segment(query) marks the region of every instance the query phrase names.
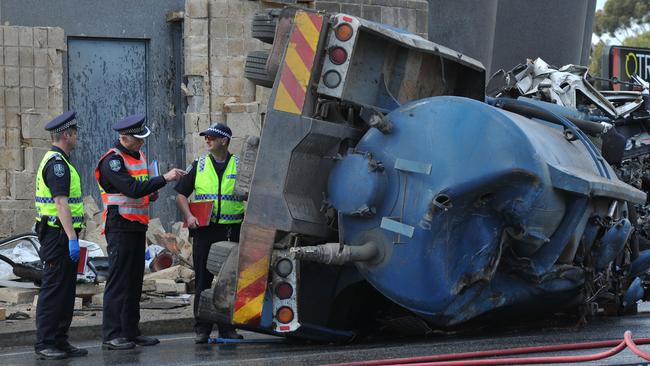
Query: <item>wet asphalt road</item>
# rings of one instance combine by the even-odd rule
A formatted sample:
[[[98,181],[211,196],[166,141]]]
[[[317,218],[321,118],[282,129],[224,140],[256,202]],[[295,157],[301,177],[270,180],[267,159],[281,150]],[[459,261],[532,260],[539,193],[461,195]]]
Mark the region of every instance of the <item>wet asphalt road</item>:
[[[531,329],[512,327],[496,330],[473,331],[454,335],[440,335],[411,339],[387,340],[370,340],[348,345],[299,344],[295,343],[266,343],[230,345],[194,345],[192,334],[162,336],[160,345],[124,351],[102,351],[99,340],[90,340],[77,345],[89,350],[89,357],[55,361],[36,360],[31,347],[0,349],[0,366],[19,365],[225,365],[316,365],[376,359],[418,356],[482,350],[616,339],[622,339],[625,330],[632,330],[635,338],[650,337],[650,312],[633,316],[595,319],[587,325],[578,329],[570,323],[553,320],[539,322]],[[582,364],[597,365],[646,364],[629,350],[625,350],[613,358]],[[267,336],[243,332],[248,339],[274,339]],[[602,349],[562,354],[579,354],[601,352]],[[639,347],[650,354],[650,345]]]

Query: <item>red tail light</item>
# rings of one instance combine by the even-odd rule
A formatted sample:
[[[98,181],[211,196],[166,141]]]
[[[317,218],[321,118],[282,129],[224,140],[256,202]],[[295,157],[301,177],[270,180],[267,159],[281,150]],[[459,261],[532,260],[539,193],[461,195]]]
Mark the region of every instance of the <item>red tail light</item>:
[[[293,294],[293,288],[290,284],[286,282],[282,282],[276,286],[275,291],[277,297],[282,300],[289,299]]]
[[[343,48],[339,47],[334,47],[329,50],[329,58],[332,63],[336,65],[340,65],[342,64],[347,60],[348,56],[347,52]]]

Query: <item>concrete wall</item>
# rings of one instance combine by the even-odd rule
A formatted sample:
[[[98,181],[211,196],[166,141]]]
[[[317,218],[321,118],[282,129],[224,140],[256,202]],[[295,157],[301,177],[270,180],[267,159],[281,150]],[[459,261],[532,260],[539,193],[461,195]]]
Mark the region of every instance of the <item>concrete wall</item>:
[[[34,220],[35,214],[33,200],[35,189],[35,172],[42,157],[51,144],[49,135],[43,128],[44,124],[63,111],[62,80],[63,71],[62,56],[66,49],[64,31],[60,28],[1,26],[0,31],[0,149],[2,153],[0,159],[0,237],[30,230]]]
[[[463,53],[482,62],[486,68],[488,77],[494,72],[502,68],[508,70],[530,58],[540,57],[549,63],[559,67],[569,63],[585,65],[589,64],[592,29],[596,0],[576,0],[572,1],[558,0],[539,1],[535,0],[430,0],[428,17],[429,23],[429,39]]]

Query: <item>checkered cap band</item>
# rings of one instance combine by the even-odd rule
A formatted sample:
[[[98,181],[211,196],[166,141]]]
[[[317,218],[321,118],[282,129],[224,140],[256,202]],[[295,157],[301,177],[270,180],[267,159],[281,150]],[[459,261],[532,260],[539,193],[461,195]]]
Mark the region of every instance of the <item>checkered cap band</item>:
[[[142,134],[146,132],[146,128],[143,124],[143,126],[129,129],[121,130],[117,131],[121,134]]]
[[[215,128],[210,127],[206,130],[209,131],[214,132],[218,134],[228,138],[231,139],[232,137],[231,135],[225,132]]]
[[[69,121],[60,126],[55,129],[50,131],[52,133],[58,133],[63,131],[69,128],[77,125],[76,120],[73,119]]]

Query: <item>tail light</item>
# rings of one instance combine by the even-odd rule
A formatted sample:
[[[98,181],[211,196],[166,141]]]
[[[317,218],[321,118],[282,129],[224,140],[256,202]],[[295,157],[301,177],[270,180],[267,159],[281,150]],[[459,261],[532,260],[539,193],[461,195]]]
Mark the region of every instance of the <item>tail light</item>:
[[[282,300],[289,299],[293,294],[293,288],[290,284],[286,282],[282,282],[275,287],[275,293],[278,298]]]
[[[334,47],[329,50],[329,58],[332,63],[336,65],[340,65],[342,64],[347,60],[348,56],[347,51],[341,47],[336,46],[338,47]]]
[[[271,323],[273,331],[283,333],[296,331],[300,327],[298,306],[299,276],[299,263],[296,259],[291,257],[287,249],[274,250],[274,262],[271,273],[272,277],[271,291],[272,295],[272,319]]]
[[[285,258],[280,260],[276,263],[275,270],[278,275],[282,277],[287,277],[293,270],[293,265],[292,263],[289,259]]]
[[[346,23],[344,23],[340,25],[335,29],[335,35],[338,40],[343,41],[348,41],[353,35],[353,29],[351,25]]]
[[[294,313],[292,309],[286,306],[282,306],[284,307],[279,308],[277,312],[276,313],[276,318],[280,323],[284,323],[285,324],[289,323],[293,320],[294,316]]]
[[[337,71],[331,70],[326,72],[323,76],[323,84],[329,88],[336,88],[341,82],[341,76]]]

